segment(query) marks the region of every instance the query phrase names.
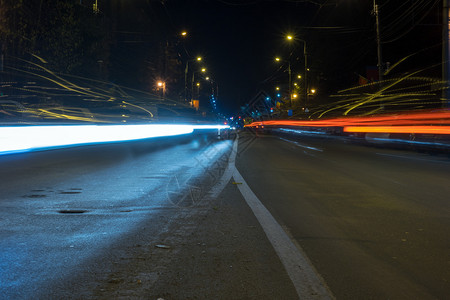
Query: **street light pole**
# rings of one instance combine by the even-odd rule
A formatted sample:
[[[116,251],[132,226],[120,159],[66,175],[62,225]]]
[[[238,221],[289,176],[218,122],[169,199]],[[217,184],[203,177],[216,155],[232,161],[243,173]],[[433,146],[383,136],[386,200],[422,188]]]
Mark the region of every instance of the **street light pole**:
[[[297,38],[295,38],[295,39],[300,41],[303,42],[304,68],[304,97],[305,107],[306,107],[308,96],[308,78],[307,74],[308,70],[307,49],[307,44],[305,40]],[[290,101],[292,100],[291,87],[291,73],[290,60],[290,56],[289,58],[289,93]],[[288,35],[287,38],[288,41],[294,40],[294,37],[292,35]],[[291,105],[292,107],[292,102]]]
[[[197,100],[200,100],[200,84],[198,81],[196,85],[197,85]]]
[[[450,65],[449,61],[450,57],[450,0],[443,0],[443,21],[442,44],[443,42],[442,51],[442,79],[443,83],[442,98],[444,99],[443,106],[450,107]]]
[[[206,71],[206,69],[204,68],[202,68],[201,71],[194,71],[192,72],[191,85],[192,96],[194,96],[194,85],[195,73],[205,73]],[[199,91],[199,87],[198,90],[198,97],[200,97]],[[198,58],[197,58],[198,61],[202,60]],[[195,99],[198,100],[200,99]]]
[[[166,86],[165,82],[161,81],[158,81],[157,84],[158,91],[160,89],[162,89],[162,100],[165,100],[165,92]]]
[[[186,61],[185,72],[185,101],[188,102],[188,81],[189,63],[191,61],[198,61],[198,62],[202,61],[202,57],[198,56],[197,58],[188,60]],[[191,88],[191,95],[190,100],[192,100],[193,96],[193,90],[194,74],[192,75]]]
[[[188,71],[189,67],[189,60],[186,61],[185,72],[185,85],[184,83],[185,87],[185,102],[188,102],[187,95],[187,89],[188,91],[187,84]]]
[[[289,97],[290,103],[289,101],[291,108],[292,106],[292,92],[291,88],[292,84],[291,71],[291,65],[290,58],[289,56],[288,63],[288,67],[289,81],[289,85],[288,89]]]
[[[289,48],[288,64],[289,84],[288,88],[289,98],[289,102],[291,109],[292,107],[292,87],[291,68],[291,63],[292,49],[291,44],[294,38],[294,36],[289,34],[289,35],[286,36],[286,38],[289,42],[290,43]]]
[[[303,42],[304,46],[303,52],[304,56],[304,93],[305,109],[308,102],[308,78],[307,74],[308,70],[307,49],[307,44],[305,40],[299,39],[299,40]]]

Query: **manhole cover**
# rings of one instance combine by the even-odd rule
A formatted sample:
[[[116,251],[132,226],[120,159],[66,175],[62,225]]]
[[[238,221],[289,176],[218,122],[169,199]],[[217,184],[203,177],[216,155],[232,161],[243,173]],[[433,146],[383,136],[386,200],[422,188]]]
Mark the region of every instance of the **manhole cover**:
[[[82,192],[76,191],[61,191],[63,192],[59,192],[59,194],[79,194]]]
[[[59,210],[58,213],[65,214],[81,214],[87,212],[88,212],[88,210],[74,209],[68,209],[66,210]]]
[[[22,197],[31,198],[42,198],[47,197],[47,195],[37,194],[33,194],[29,195],[26,195]]]

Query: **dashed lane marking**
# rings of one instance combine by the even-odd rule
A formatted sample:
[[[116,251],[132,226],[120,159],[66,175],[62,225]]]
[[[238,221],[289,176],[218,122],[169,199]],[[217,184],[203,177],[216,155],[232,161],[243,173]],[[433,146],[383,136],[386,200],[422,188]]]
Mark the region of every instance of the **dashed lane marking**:
[[[279,138],[282,140],[287,142],[292,143],[299,147],[307,149],[316,151],[323,152],[323,149],[318,148],[310,146],[307,146],[294,141],[282,138]]]

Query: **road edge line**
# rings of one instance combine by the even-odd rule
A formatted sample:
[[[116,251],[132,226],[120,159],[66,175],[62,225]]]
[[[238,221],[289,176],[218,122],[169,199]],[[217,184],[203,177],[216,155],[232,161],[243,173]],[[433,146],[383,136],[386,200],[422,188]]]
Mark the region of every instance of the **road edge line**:
[[[238,143],[238,136],[236,136],[232,146],[232,151],[229,157],[227,166],[222,176],[216,184],[212,187],[208,193],[208,197],[213,199],[218,197],[220,194],[224,189],[230,180],[232,176],[234,171],[235,161],[237,153]]]
[[[291,239],[250,188],[236,167],[235,162],[230,160],[231,167],[234,171],[233,176],[239,190],[246,202],[253,212],[264,231],[268,239],[279,257],[295,288],[300,299],[335,299],[322,277],[318,273],[307,257],[302,249],[295,245]],[[237,148],[237,141],[235,143]]]

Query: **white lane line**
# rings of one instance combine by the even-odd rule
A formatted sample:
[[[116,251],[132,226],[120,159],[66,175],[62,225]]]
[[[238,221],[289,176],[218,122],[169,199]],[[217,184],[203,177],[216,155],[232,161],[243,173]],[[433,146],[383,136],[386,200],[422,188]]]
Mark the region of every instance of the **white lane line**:
[[[219,181],[210,191],[208,196],[212,197],[216,197],[221,193],[232,177],[238,184],[239,190],[256,217],[286,270],[295,288],[300,299],[335,299],[331,292],[326,285],[324,281],[315,269],[301,248],[297,247],[278,223],[253,192],[235,166],[235,161],[237,153],[239,136],[237,136],[233,144],[233,149],[230,155],[227,168]]]
[[[295,246],[294,244],[286,233],[249,187],[237,169],[235,169],[233,176],[236,182],[239,182],[238,188],[255,215],[284,266],[295,288],[300,299],[334,299],[334,297],[327,287],[325,283],[301,249]]]
[[[214,185],[208,193],[208,197],[215,198],[217,198],[226,186],[230,180],[233,174],[235,167],[235,159],[237,154],[238,138],[237,136],[235,140],[235,142],[234,140],[232,151],[229,157],[227,167],[219,181]]]
[[[321,149],[309,146],[303,145],[297,142],[282,138],[280,138],[281,140],[292,143],[299,147],[307,149],[316,151],[323,152],[323,149]]]
[[[228,166],[221,179],[209,192],[209,196],[216,197],[221,193],[232,177],[233,177],[241,193],[262,227],[265,233],[280,259],[286,270],[295,288],[300,299],[334,299],[334,297],[301,248],[297,247],[278,223],[253,192],[235,166],[235,161],[238,148],[238,142],[239,136],[237,136],[233,144],[233,149],[228,161]]]

